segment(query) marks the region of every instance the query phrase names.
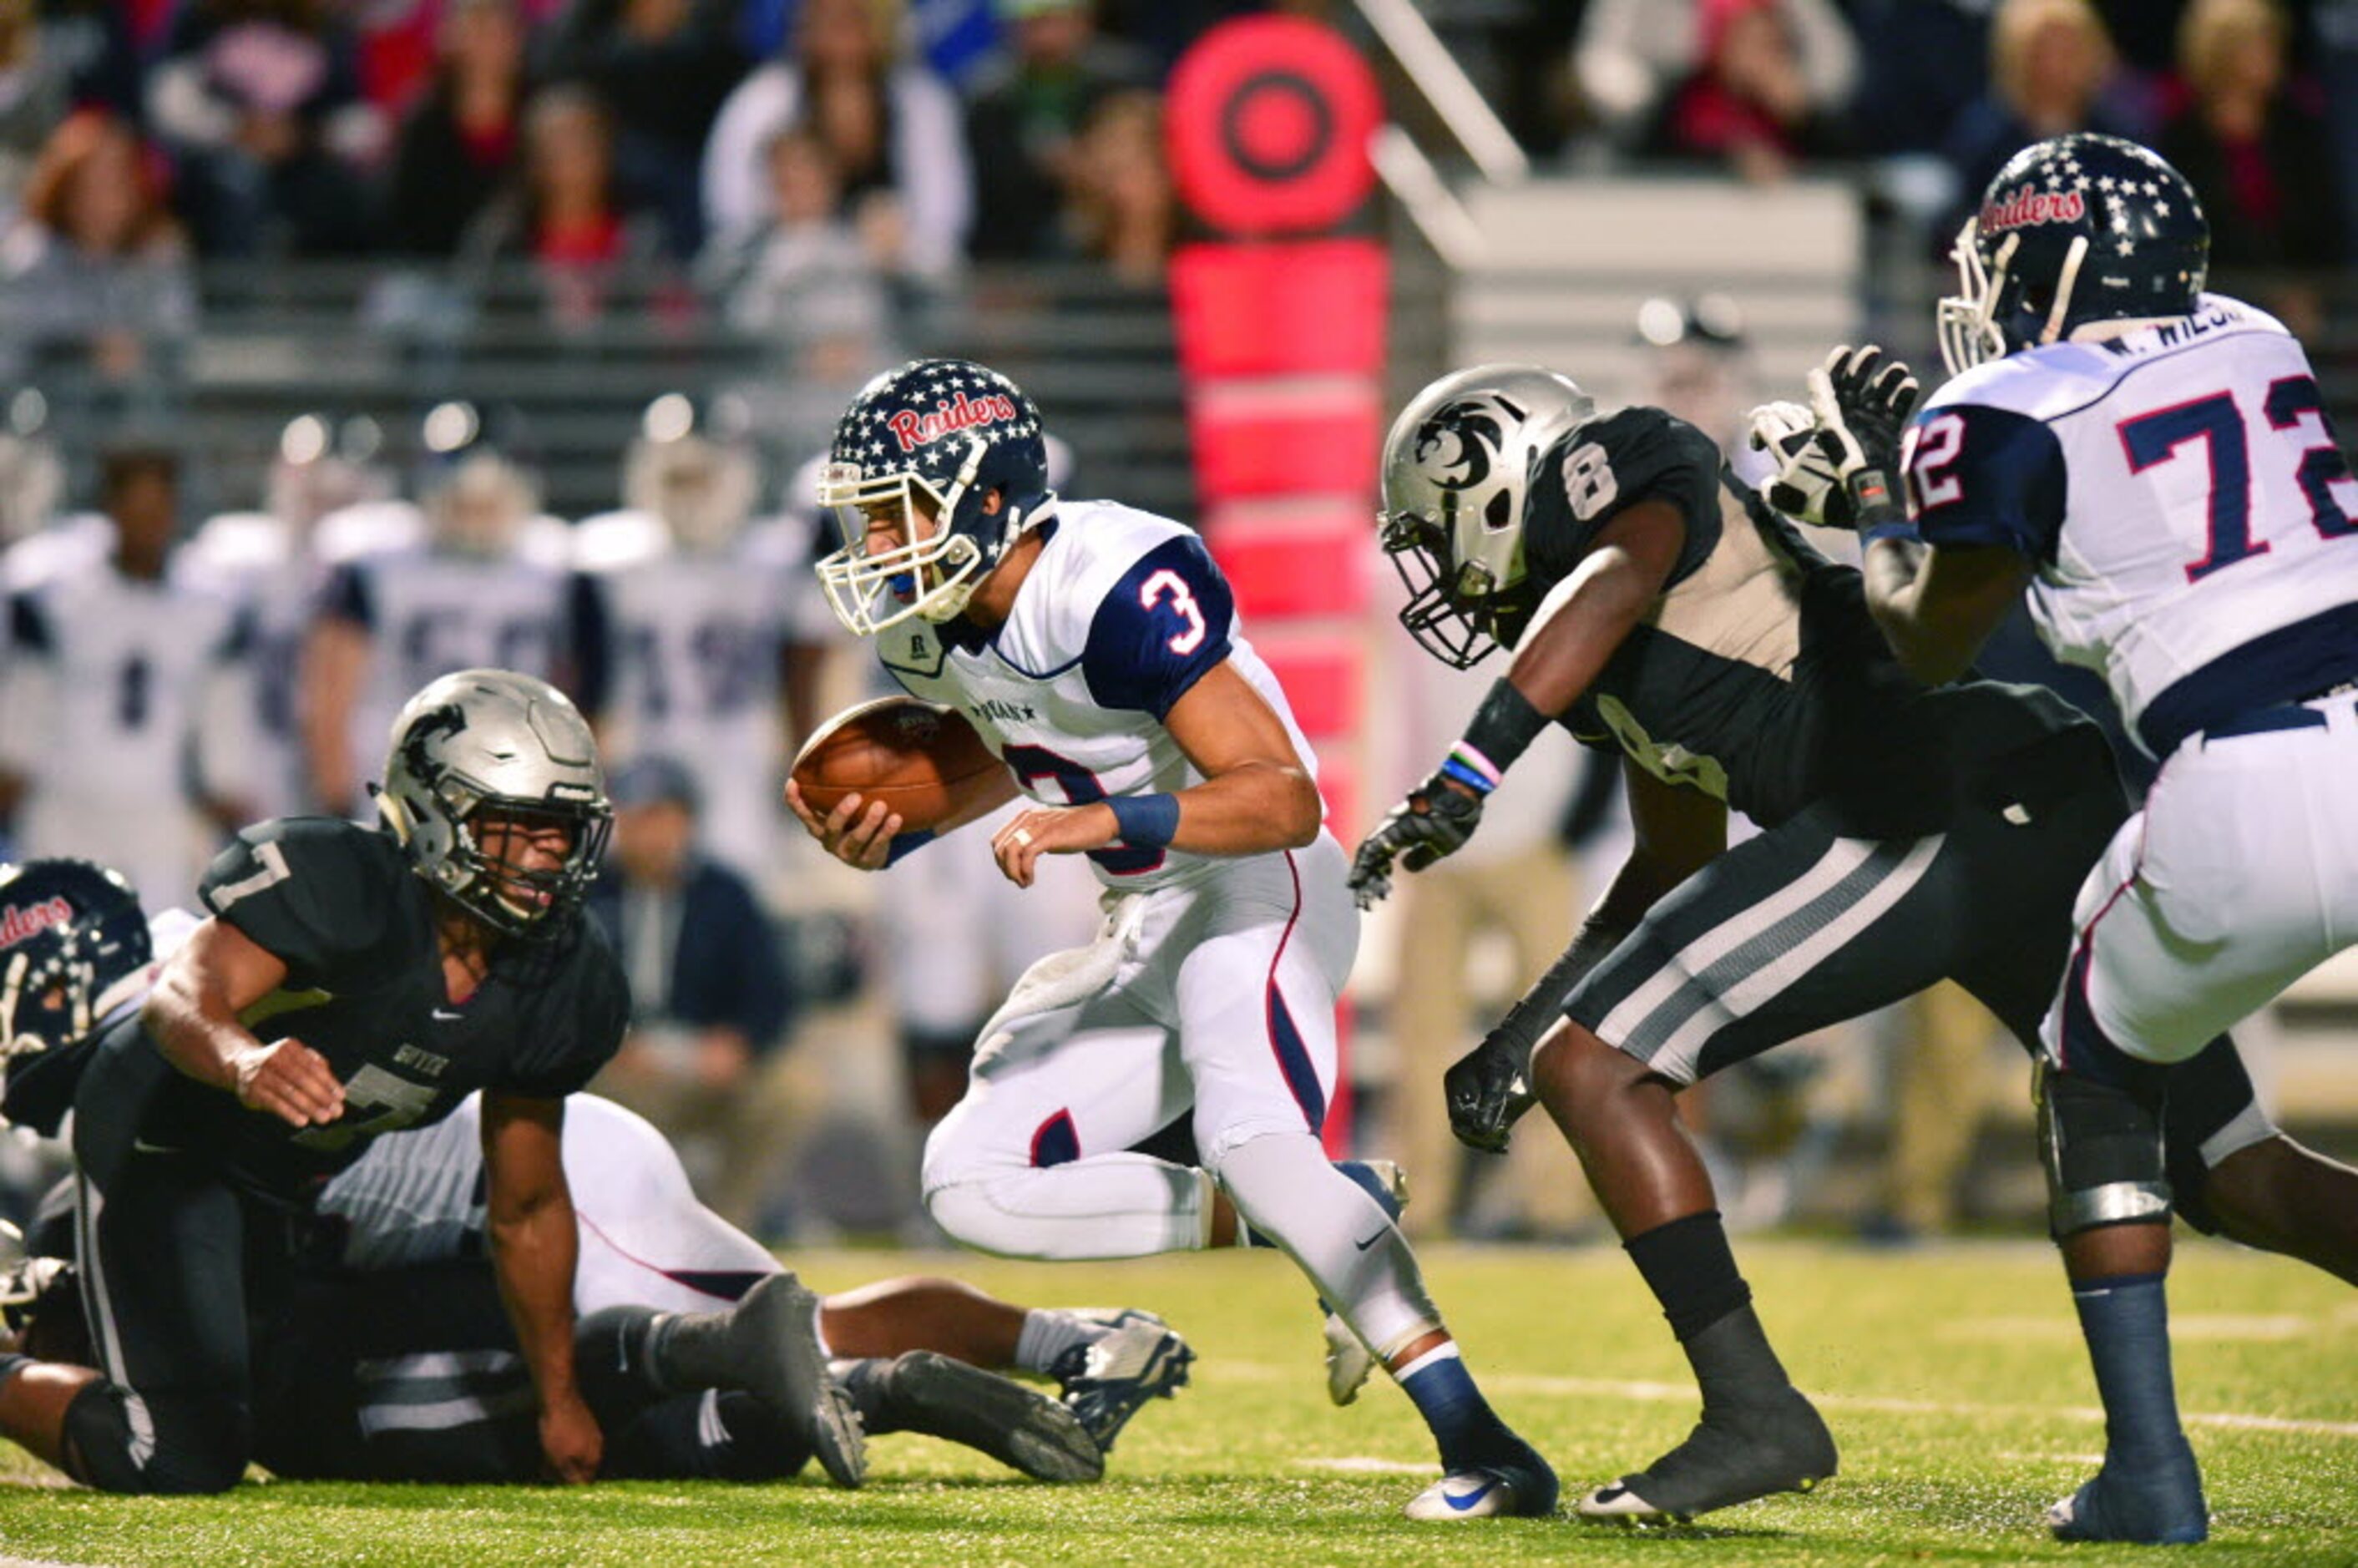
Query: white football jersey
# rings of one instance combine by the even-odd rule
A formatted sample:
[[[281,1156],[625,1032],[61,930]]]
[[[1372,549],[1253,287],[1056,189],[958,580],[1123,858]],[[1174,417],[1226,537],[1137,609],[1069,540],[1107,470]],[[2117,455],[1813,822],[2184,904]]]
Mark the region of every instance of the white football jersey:
[[[2127,722],[2155,756],[2166,757],[2186,735],[2233,715],[2311,695],[2358,673],[2358,488],[2334,438],[2313,373],[2299,343],[2270,316],[2224,297],[2204,296],[2196,314],[2108,338],[2034,348],[1973,369],[1939,390],[1914,419],[1904,450],[1911,512],[1931,544],[2011,547],[2037,564],[2029,607],[2043,637],[2058,658],[2103,671]]]
[[[1058,502],[1046,540],[1001,627],[986,636],[958,621],[939,627],[914,619],[878,634],[879,654],[887,671],[914,697],[958,708],[1014,773],[1024,793],[1045,805],[1085,804],[1117,796],[1178,791],[1203,780],[1162,723],[1171,707],[1209,670],[1227,661],[1260,693],[1283,720],[1303,769],[1314,771],[1314,759],[1272,674],[1242,636],[1229,588],[1198,536],[1179,524],[1108,502]],[[1172,849],[1114,847],[1087,855],[1101,883],[1126,892],[1189,881],[1221,860]]]
[[[473,667],[502,667],[551,681],[558,680],[568,579],[558,566],[536,557],[483,558],[412,544],[347,560],[332,569],[321,604],[322,612],[354,622],[370,632],[373,653],[364,687],[345,728],[356,778],[375,779],[381,774],[392,723],[410,696],[438,676]]]
[[[782,672],[792,579],[806,569],[773,527],[751,527],[727,548],[702,553],[676,548],[660,522],[645,514],[620,513],[584,520],[579,530],[573,631],[584,708],[599,720],[610,767],[641,755],[664,755],[683,763],[698,785],[704,848],[751,877],[768,875],[783,807]]]
[[[5,715],[0,715],[0,757],[29,783],[18,849],[29,855],[78,855],[116,867],[131,879],[146,901],[163,903],[185,900],[211,844],[189,809],[197,793],[201,730],[211,699],[236,649],[237,615],[230,599],[167,576],[161,581],[127,578],[104,560],[21,591],[10,600],[10,661]]]

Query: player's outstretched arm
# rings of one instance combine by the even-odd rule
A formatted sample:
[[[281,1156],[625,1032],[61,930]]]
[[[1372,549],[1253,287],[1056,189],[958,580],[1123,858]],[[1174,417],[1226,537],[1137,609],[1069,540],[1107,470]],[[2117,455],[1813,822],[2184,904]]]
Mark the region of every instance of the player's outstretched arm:
[[[557,1479],[570,1484],[594,1479],[602,1456],[602,1434],[579,1391],[575,1374],[573,1292],[579,1246],[577,1221],[562,1162],[563,1100],[486,1092],[481,1102],[481,1131],[489,1239],[501,1292],[532,1378],[539,1406],[539,1433],[545,1455]]]
[[[186,943],[165,963],[143,1010],[142,1022],[168,1061],[191,1078],[233,1094],[247,1108],[276,1116],[297,1128],[332,1122],[344,1109],[343,1087],[324,1058],[291,1037],[265,1044],[238,1022],[240,1012],[276,989],[287,976],[287,965],[233,925],[212,916],[200,923]]]
[[[1463,847],[1477,827],[1483,800],[1544,727],[1566,712],[1597,678],[1610,657],[1662,593],[1684,540],[1684,524],[1677,508],[1664,500],[1642,499],[1611,515],[1577,567],[1548,594],[1522,637],[1509,670],[1497,682],[1442,767],[1388,816],[1358,848],[1350,876],[1351,886],[1363,909],[1388,896],[1394,860],[1415,871]]]

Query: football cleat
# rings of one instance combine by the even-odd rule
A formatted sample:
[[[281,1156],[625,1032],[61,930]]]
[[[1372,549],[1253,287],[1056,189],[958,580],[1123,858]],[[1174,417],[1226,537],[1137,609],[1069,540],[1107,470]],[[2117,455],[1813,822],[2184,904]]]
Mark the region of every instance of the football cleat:
[[[1060,1383],[1063,1400],[1103,1452],[1109,1452],[1123,1427],[1151,1398],[1170,1398],[1187,1382],[1194,1352],[1158,1315],[1137,1309],[1075,1310],[1074,1316],[1108,1325],[1112,1331],[1090,1344],[1072,1346],[1058,1358],[1050,1374]]]
[[[1340,1315],[1329,1310],[1324,1324],[1328,1394],[1335,1406],[1352,1404],[1375,1368],[1378,1360]],[[1389,1160],[1339,1161],[1336,1168],[1368,1191],[1391,1219],[1397,1221],[1410,1199],[1406,1172],[1396,1162]]]
[[[1341,1316],[1330,1312],[1324,1322],[1327,1389],[1331,1401],[1337,1406],[1352,1404],[1376,1367],[1377,1359]]]
[[[911,1351],[891,1362],[886,1387],[890,1411],[905,1430],[942,1438],[979,1450],[1035,1479],[1053,1482],[1095,1481],[1104,1474],[1104,1456],[1097,1442],[1068,1406],[999,1375],[930,1351]]]
[[[728,1312],[683,1315],[668,1340],[666,1374],[698,1386],[739,1389],[752,1395],[806,1441],[835,1484],[855,1488],[864,1480],[865,1453],[861,1424],[850,1394],[829,1373],[817,1331],[817,1297],[789,1272],[763,1277]]]
[[[2208,1539],[2208,1516],[2198,1467],[2190,1447],[2171,1461],[2132,1481],[2111,1460],[2073,1495],[2050,1507],[2046,1521],[2056,1539],[2067,1541],[2114,1541],[2158,1544],[2194,1544]]]
[[[1709,1409],[1688,1438],[1645,1470],[1593,1491],[1576,1505],[1583,1518],[1627,1523],[1689,1522],[1696,1515],[1780,1492],[1808,1492],[1837,1471],[1837,1454],[1833,1439],[1814,1407],[1798,1390],[1787,1390],[1787,1397],[1772,1404],[1725,1410]]]
[[[1407,1519],[1422,1522],[1451,1522],[1497,1517],[1549,1517],[1556,1511],[1558,1483],[1553,1472],[1537,1454],[1525,1447],[1524,1456],[1449,1474],[1425,1488],[1405,1507]]]

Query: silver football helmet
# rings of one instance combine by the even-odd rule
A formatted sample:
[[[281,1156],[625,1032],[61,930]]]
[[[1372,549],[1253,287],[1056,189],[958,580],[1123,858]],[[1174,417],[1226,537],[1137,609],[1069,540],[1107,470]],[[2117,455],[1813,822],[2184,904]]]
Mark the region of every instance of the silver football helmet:
[[[1492,363],[1455,373],[1429,385],[1405,406],[1388,434],[1383,452],[1380,542],[1411,594],[1399,620],[1422,647],[1455,668],[1470,667],[1497,648],[1503,633],[1528,613],[1523,542],[1526,506],[1539,460],[1556,439],[1593,416],[1595,402],[1568,377],[1537,366]]]
[[[590,725],[569,699],[542,680],[503,669],[471,669],[441,676],[414,695],[395,720],[377,807],[418,875],[492,928],[509,935],[546,936],[565,928],[598,872],[611,824],[611,810]],[[517,869],[486,854],[476,829],[486,814],[532,824],[557,823],[571,833],[563,864],[546,871]]]

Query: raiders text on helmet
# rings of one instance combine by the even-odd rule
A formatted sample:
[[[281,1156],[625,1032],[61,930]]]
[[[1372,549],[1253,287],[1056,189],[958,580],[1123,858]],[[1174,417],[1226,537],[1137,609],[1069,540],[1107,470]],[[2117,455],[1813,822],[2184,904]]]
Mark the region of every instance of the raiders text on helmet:
[[[2079,132],[2040,142],[2015,155],[1990,182],[1978,213],[1960,232],[1952,254],[1960,273],[1961,293],[1941,301],[1938,317],[1943,356],[1952,373],[2027,348],[2058,341],[2086,322],[2111,319],[2182,316],[2194,310],[2207,275],[2209,227],[2192,189],[2169,163],[2145,146],[2115,137]]]
[[[48,1059],[83,1040],[110,1011],[136,993],[153,954],[148,925],[135,891],[120,874],[85,860],[42,859],[0,867],[0,1064],[5,1064],[5,1098],[0,1098],[0,1124],[15,1124],[54,1136],[71,1100],[80,1074],[67,1062]]]
[[[570,700],[543,681],[511,671],[476,668],[439,677],[413,696],[395,720],[378,806],[418,874],[492,929],[513,935],[549,935],[565,927],[597,874],[612,816],[590,728]],[[477,830],[484,815],[562,824],[572,835],[567,860],[554,871],[525,872],[503,867],[486,855]]]
[[[818,477],[818,502],[836,510],[845,545],[818,562],[817,572],[836,616],[855,634],[871,634],[915,615],[938,623],[954,618],[1007,548],[1050,510],[1046,452],[1038,411],[1013,381],[984,366],[962,360],[916,360],[876,377],[858,395],[838,423],[828,459]],[[871,553],[867,537],[871,514],[900,532],[899,544]],[[1003,499],[995,513],[985,509],[994,492]]]
[[[1387,436],[1382,462],[1381,544],[1411,593],[1399,619],[1422,647],[1455,668],[1469,667],[1497,648],[1501,623],[1528,611],[1523,549],[1525,509],[1539,460],[1556,439],[1593,416],[1594,403],[1570,378],[1539,367],[1501,364],[1461,371],[1427,385],[1403,410]]]

